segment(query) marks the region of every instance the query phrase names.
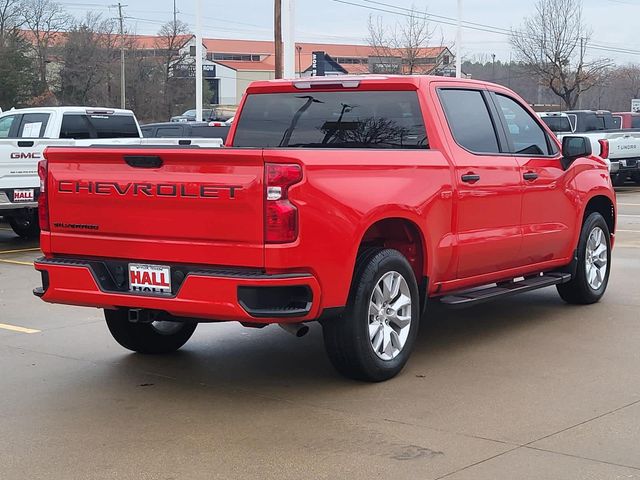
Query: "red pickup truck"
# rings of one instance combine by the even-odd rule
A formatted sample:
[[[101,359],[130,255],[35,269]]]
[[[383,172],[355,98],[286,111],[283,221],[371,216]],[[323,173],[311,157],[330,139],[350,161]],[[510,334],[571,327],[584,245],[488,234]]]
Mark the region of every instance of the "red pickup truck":
[[[424,76],[346,76],[252,83],[245,95],[228,138],[228,148],[168,147],[133,147],[49,148],[39,166],[42,257],[35,264],[44,284],[33,292],[47,302],[103,308],[110,333],[126,348],[147,354],[175,351],[188,340],[199,322],[236,321],[252,328],[277,323],[300,335],[305,332],[304,322],[321,320],[328,357],[340,372],[353,378],[379,382],[397,374],[408,360],[427,301],[435,300],[455,308],[552,285],[568,303],[587,304],[600,300],[608,284],[616,218],[615,197],[604,160],[592,154],[588,138],[566,136],[562,144],[519,97],[504,87],[477,81]]]

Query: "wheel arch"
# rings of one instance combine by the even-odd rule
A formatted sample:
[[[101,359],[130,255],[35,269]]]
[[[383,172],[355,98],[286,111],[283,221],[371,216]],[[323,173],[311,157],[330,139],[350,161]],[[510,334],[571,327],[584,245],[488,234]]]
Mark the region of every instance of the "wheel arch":
[[[418,285],[423,305],[426,300],[428,285],[428,263],[429,254],[425,234],[414,219],[402,216],[390,216],[377,219],[367,226],[361,236],[358,246],[358,255],[365,249],[373,247],[396,249],[405,256],[412,268]]]
[[[606,195],[595,195],[588,200],[585,206],[582,222],[582,225],[586,218],[592,213],[597,212],[601,214],[607,224],[611,235],[615,234],[616,222],[616,214],[614,202]]]

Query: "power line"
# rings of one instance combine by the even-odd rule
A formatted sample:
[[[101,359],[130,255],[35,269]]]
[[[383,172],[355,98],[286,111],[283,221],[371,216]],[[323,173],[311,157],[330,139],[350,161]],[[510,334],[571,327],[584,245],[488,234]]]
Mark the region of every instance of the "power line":
[[[353,2],[346,0],[329,0],[334,2],[357,7],[373,11],[377,11],[402,16],[409,18],[421,18],[432,21],[436,23],[452,26],[457,26],[457,20],[453,18],[434,14],[417,12],[413,10],[374,0],[361,0],[361,1],[377,5],[376,7]],[[466,29],[506,36],[519,36],[522,38],[528,38],[521,33],[514,30],[510,30],[500,27],[473,22],[463,21],[461,26]],[[631,49],[618,46],[614,47],[592,42],[589,46],[594,49],[608,52],[635,55],[640,55],[640,50]]]

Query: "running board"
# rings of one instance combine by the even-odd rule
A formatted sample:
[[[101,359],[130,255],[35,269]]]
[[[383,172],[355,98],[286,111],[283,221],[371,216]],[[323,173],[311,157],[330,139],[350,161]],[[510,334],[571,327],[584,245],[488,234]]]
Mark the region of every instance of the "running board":
[[[440,303],[453,308],[461,308],[487,302],[492,300],[506,297],[554,285],[565,283],[571,280],[571,274],[560,272],[551,272],[539,276],[526,278],[522,280],[503,283],[493,287],[465,290],[453,293],[440,298]]]

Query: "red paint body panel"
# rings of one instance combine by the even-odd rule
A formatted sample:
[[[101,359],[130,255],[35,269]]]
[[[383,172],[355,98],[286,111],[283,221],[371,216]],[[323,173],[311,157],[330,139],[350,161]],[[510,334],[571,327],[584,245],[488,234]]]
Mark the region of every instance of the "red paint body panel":
[[[413,267],[420,277],[428,277],[430,296],[562,267],[570,262],[577,244],[586,203],[595,196],[605,196],[615,207],[615,198],[604,162],[596,157],[579,159],[566,169],[562,167],[560,154],[553,158],[504,154],[476,156],[459,146],[452,136],[435,90],[440,86],[481,89],[503,93],[517,99],[509,90],[482,82],[431,77],[361,77],[358,90],[417,90],[431,148],[424,150],[342,149],[248,149],[231,147],[239,121],[234,121],[224,149],[177,149],[65,148],[46,150],[49,167],[48,187],[52,232],[42,232],[42,247],[46,257],[109,258],[142,262],[256,268],[268,275],[292,274],[294,278],[254,279],[190,275],[174,299],[102,292],[87,267],[36,264],[37,269],[49,272],[50,285],[43,297],[44,301],[109,308],[128,307],[164,310],[178,316],[190,316],[208,320],[235,320],[259,323],[304,321],[317,318],[324,309],[346,305],[358,248],[374,223],[395,218],[413,225],[419,236],[420,264]],[[264,215],[265,201],[264,166],[268,163],[300,164],[304,179],[288,189],[288,199],[298,210],[298,239],[288,244],[264,244]],[[305,285],[313,294],[313,307],[303,318],[252,318],[237,304],[237,286]],[[176,185],[191,194],[206,184],[215,195],[205,198],[121,193],[128,182]],[[290,80],[252,83],[246,94],[300,92]],[[106,194],[60,192],[62,182],[115,182],[117,186],[99,186]],[[158,156],[165,162],[160,168],[138,169],[127,166],[124,157],[133,155]],[[99,225],[98,231],[57,226],[65,223]],[[460,182],[462,174],[478,173],[482,180],[474,184]],[[539,178],[529,183],[522,179],[525,172],[536,172]],[[543,123],[543,127],[559,148],[556,138]],[[171,192],[174,187],[162,187],[161,193]],[[320,91],[335,91],[334,87],[321,87]],[[63,183],[63,190],[75,185]],[[236,187],[231,198],[229,187]]]
[[[111,309],[118,307],[143,308],[162,310],[179,317],[199,318],[203,321],[225,321],[230,320],[255,323],[256,319],[252,317],[235,301],[237,288],[241,286],[277,286],[304,285],[309,287],[317,299],[321,296],[317,280],[308,274],[297,277],[265,280],[259,279],[244,279],[191,275],[187,278],[175,297],[168,298],[120,293],[105,292],[101,290],[89,269],[81,266],[44,265],[36,263],[36,269],[48,271],[51,285],[42,298],[46,301],[72,305],[88,306]],[[289,320],[295,322],[313,319],[319,315],[319,301],[306,316]],[[286,323],[288,319],[263,317],[259,323]]]

